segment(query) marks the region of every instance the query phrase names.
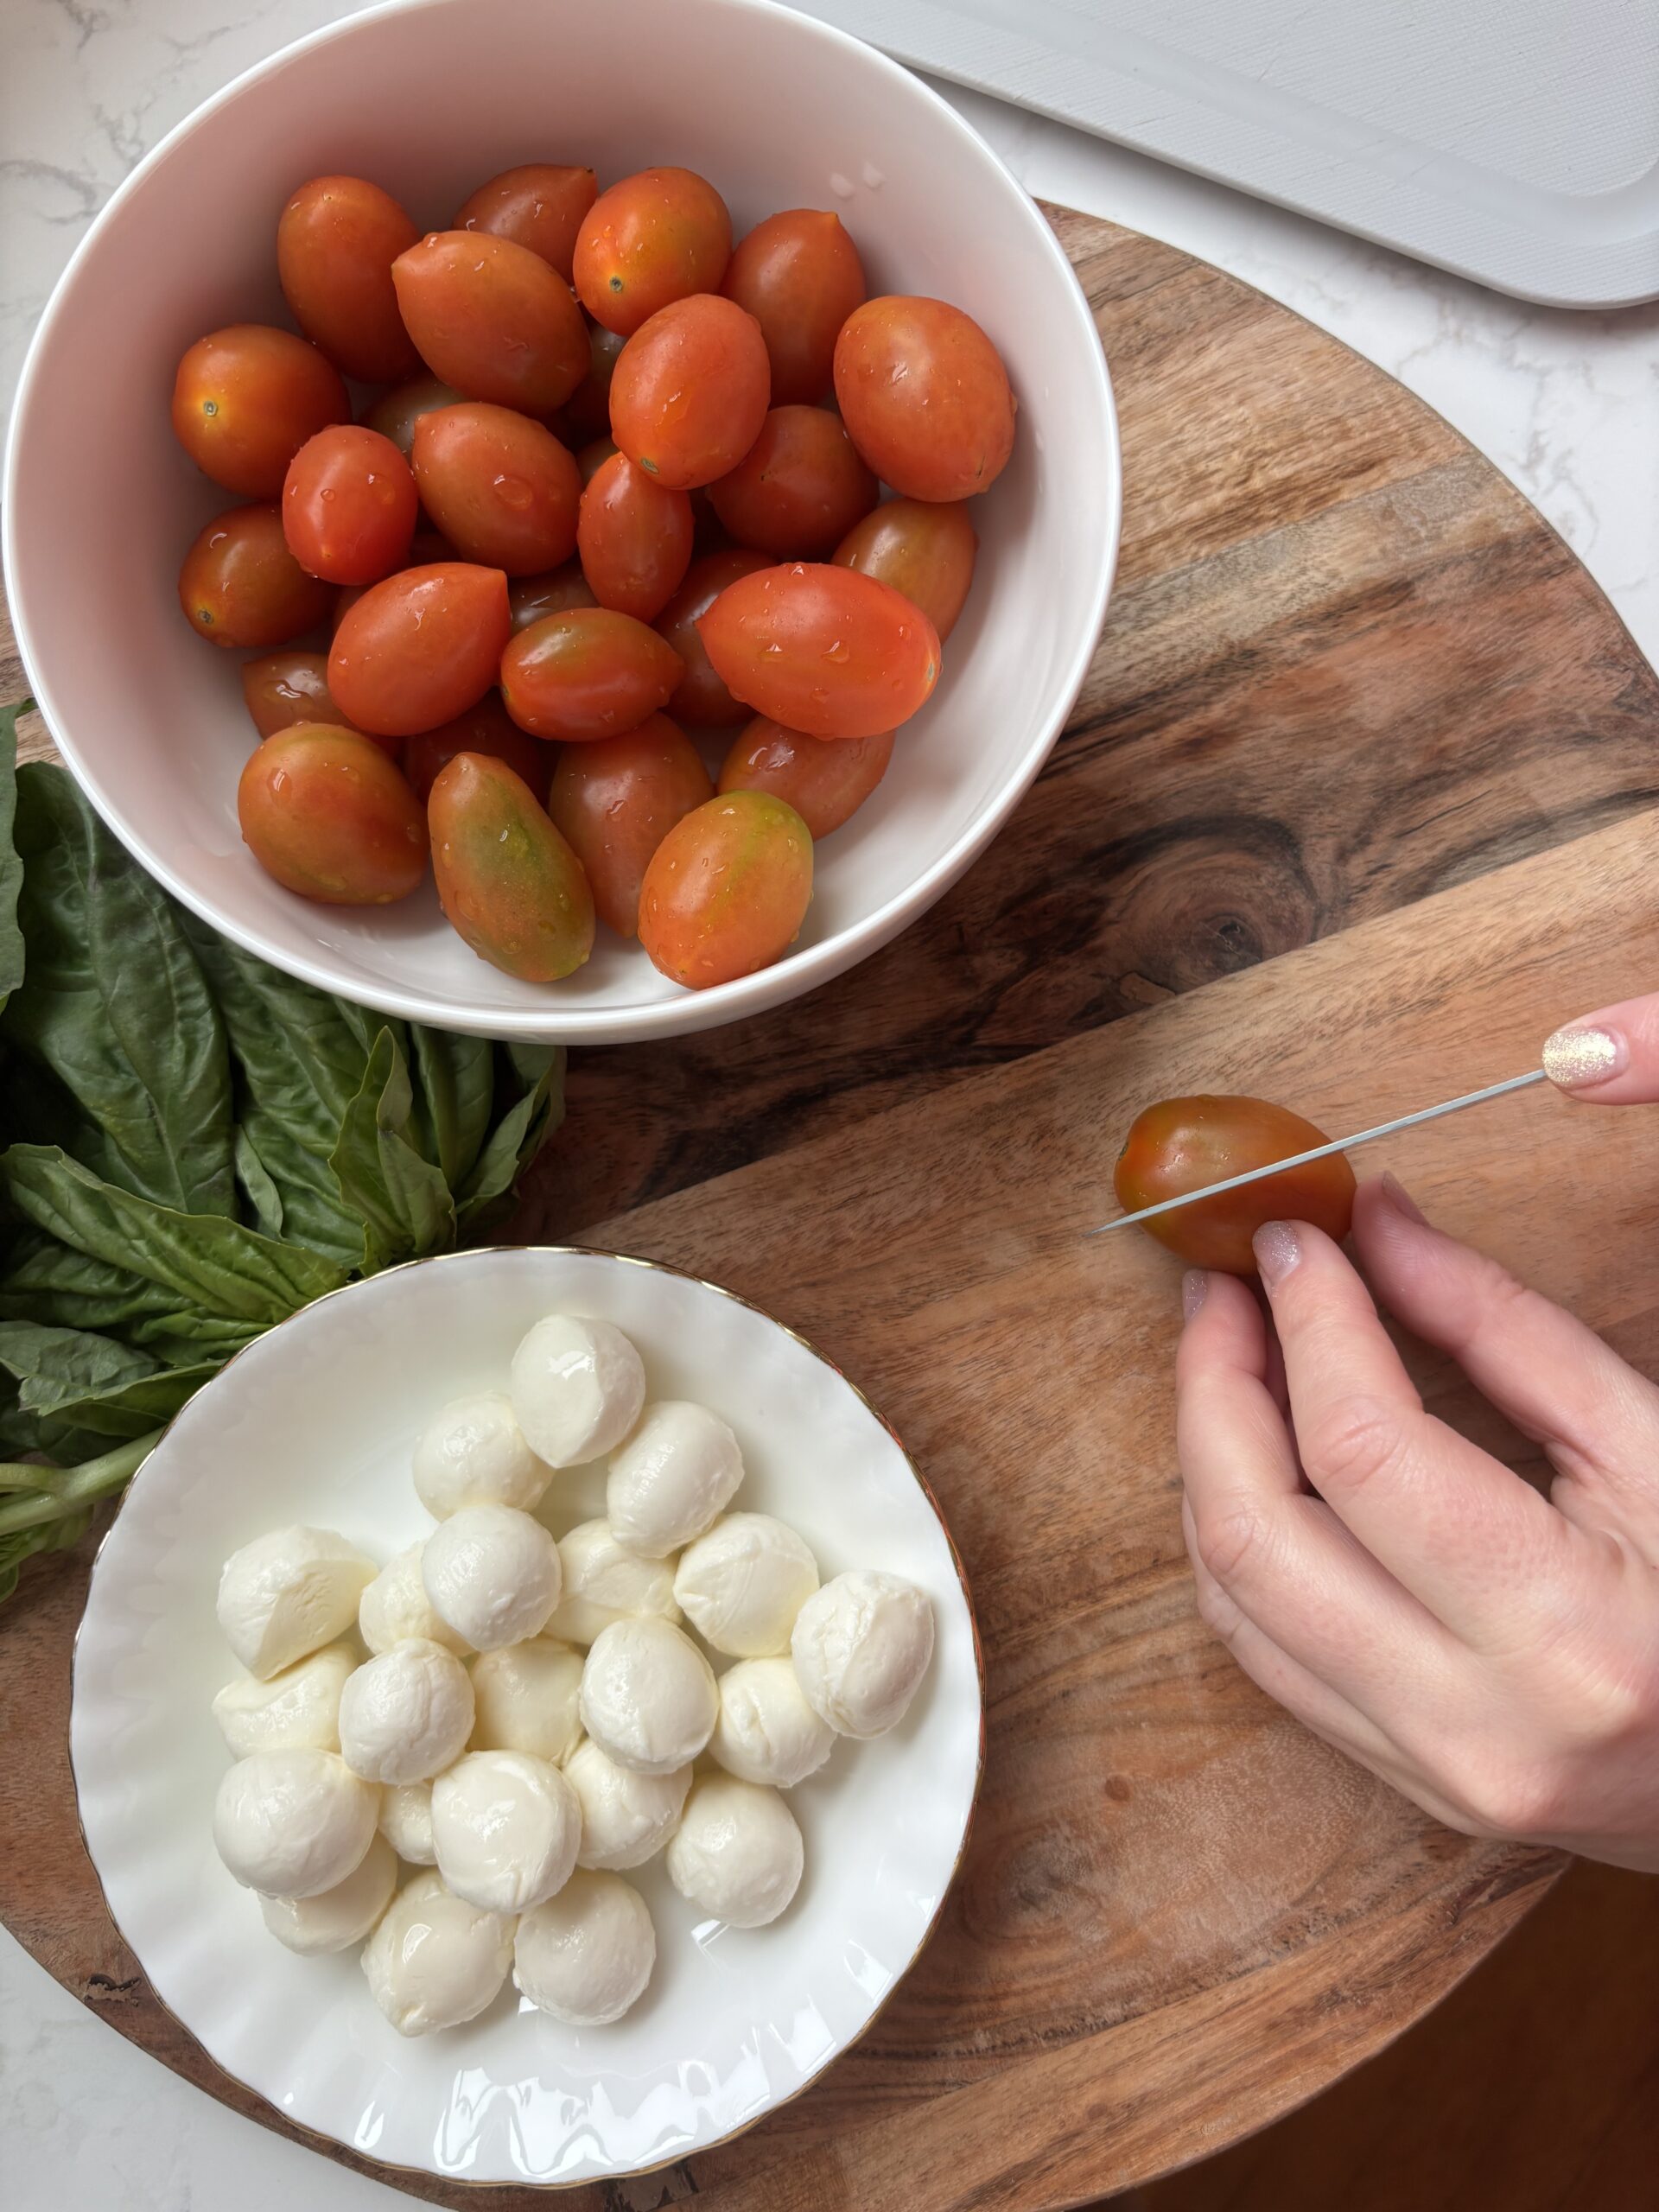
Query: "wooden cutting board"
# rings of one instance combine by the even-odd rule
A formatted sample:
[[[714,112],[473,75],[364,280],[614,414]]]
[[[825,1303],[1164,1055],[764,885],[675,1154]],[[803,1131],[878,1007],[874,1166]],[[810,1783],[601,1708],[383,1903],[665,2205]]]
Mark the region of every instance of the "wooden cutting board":
[[[683,2168],[569,2199],[582,2212],[632,2212],[695,2196],[725,2212],[915,2212],[1070,2206],[1203,2155],[1312,2093],[1408,2024],[1499,1938],[1555,1875],[1550,1855],[1471,1843],[1436,1828],[1268,1707],[1197,1624],[1180,1549],[1167,1401],[1176,1275],[1166,1255],[1134,1236],[1084,1245],[1079,1230],[1107,1213],[1116,1135],[1148,1097],[1192,1087],[1270,1090],[1340,1130],[1522,1067],[1556,1020],[1658,980],[1658,684],[1588,579],[1531,509],[1436,416],[1334,341],[1215,270],[1106,225],[1053,213],[1096,306],[1122,408],[1128,493],[1123,567],[1103,645],[1051,770],[968,880],[887,953],[766,1021],[673,1044],[585,1055],[571,1072],[571,1117],[525,1205],[520,1229],[663,1256],[729,1283],[805,1331],[869,1389],[928,1469],[965,1555],[988,1649],[989,1762],[971,1847],[938,1934],[864,2044],[760,2130]],[[1440,1219],[1494,1248],[1651,1367],[1659,1363],[1654,1250],[1659,1123],[1525,1095],[1377,1150]],[[68,1988],[181,2074],[274,2126],[286,2124],[218,2073],[156,2003],[107,1921],[76,1832],[66,1753],[70,1638],[85,1593],[86,1553],[34,1566],[0,1620],[0,1915]],[[1429,1364],[1427,1394],[1520,1464],[1527,1451]],[[397,2179],[434,2202],[524,2212],[533,2195]],[[22,686],[0,653],[0,698]]]

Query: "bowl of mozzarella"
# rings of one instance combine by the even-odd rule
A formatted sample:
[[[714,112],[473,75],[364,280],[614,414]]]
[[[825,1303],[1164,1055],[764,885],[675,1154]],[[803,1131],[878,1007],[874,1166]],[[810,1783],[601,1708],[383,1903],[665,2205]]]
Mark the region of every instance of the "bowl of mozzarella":
[[[850,1383],[798,1338],[739,1299],[663,1268],[596,1253],[474,1251],[390,1273],[319,1302],[251,1346],[188,1408],[136,1479],[99,1555],[78,1653],[71,1745],[86,1837],[112,1912],[162,1997],[221,2063],[304,2124],[391,2162],[475,2179],[570,2181],[633,2171],[725,2138],[799,2089],[865,2027],[925,1940],[962,1853],[982,1756],[978,1656],[961,1571],[931,1496],[893,1436]]]

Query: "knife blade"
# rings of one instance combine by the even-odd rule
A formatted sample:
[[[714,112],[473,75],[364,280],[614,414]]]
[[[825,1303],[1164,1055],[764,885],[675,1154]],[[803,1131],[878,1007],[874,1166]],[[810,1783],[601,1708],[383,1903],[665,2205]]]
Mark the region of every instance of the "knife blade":
[[[1151,1205],[1084,1232],[1089,1238],[1160,1216],[1198,1202],[1243,1187],[1520,1090],[1547,1079],[1541,1067],[1362,1131]]]

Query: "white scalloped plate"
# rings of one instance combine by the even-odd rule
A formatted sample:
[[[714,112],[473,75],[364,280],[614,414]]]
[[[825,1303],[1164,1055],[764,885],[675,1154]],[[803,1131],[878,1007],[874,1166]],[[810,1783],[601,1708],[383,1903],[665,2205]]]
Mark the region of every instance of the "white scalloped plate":
[[[978,1780],[982,1740],[977,1640],[957,1561],[933,1503],[899,1444],[852,1385],[800,1339],[733,1295],[646,1262],[572,1250],[503,1249],[466,1253],[389,1272],[318,1302],[254,1344],[184,1409],[135,1479],[98,1557],[75,1656],[71,1750],[83,1829],[111,1913],[160,1999],[221,2066],[300,2125],[389,2165],[474,2183],[575,2183],[651,2169],[724,2139],[798,2094],[862,2032],[922,1947],[960,1859]],[[212,1852],[210,1807],[226,1760],[208,1701],[237,1670],[217,1632],[213,1605],[221,1560],[267,1528],[292,1520],[334,1528],[383,1560],[430,1527],[408,1475],[412,1441],[429,1413],[454,1394],[503,1382],[512,1347],[533,1319],[555,1308],[611,1318],[640,1344],[652,1394],[702,1398],[737,1428],[750,1471],[739,1501],[798,1526],[829,1573],[866,1563],[909,1576],[930,1593],[939,1631],[931,1672],[901,1727],[873,1745],[840,1744],[824,1771],[791,1794],[806,1840],[806,1874],[795,1904],[772,1929],[744,1933],[700,1921],[654,1864],[638,1876],[658,1929],[658,1968],[645,1999],[613,2028],[577,2032],[522,2005],[510,1986],[479,2021],[449,2033],[405,2042],[372,2005],[355,1953],[308,1961],[283,1951]],[[543,1514],[556,1531],[598,1504],[592,1471],[557,1480]]]

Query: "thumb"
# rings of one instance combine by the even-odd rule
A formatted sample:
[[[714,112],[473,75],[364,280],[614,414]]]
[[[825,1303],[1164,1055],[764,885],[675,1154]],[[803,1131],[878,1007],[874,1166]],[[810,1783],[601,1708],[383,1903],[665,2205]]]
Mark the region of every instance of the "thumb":
[[[1567,1095],[1589,1103],[1620,1104],[1659,1101],[1659,995],[1624,1001],[1589,1014],[1556,1031],[1544,1044],[1541,1060],[1547,1077]]]

